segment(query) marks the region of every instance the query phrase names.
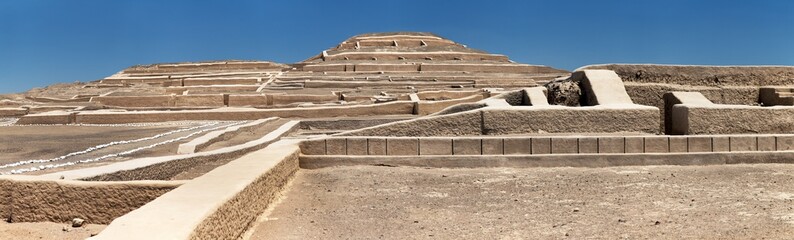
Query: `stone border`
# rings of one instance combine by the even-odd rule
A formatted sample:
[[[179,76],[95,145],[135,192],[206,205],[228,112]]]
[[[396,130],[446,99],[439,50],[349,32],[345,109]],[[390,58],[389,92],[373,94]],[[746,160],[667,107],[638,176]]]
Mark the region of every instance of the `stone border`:
[[[780,163],[794,163],[794,152],[787,151],[783,152],[731,152],[709,153],[678,153],[656,154],[591,154],[569,155],[554,154],[550,155],[514,155],[452,156],[448,155],[432,156],[335,156],[301,155],[300,160],[300,167],[306,169],[312,169],[328,167],[364,165],[429,167],[436,168],[463,168],[496,167],[524,168],[533,167],[601,167],[624,166],[671,165],[702,165]]]
[[[108,224],[114,219],[123,215],[141,206],[167,192],[182,185],[185,181],[141,181],[119,182],[91,182],[67,180],[46,180],[33,176],[0,176],[0,219],[12,222],[36,222],[40,221],[63,222],[70,221],[74,218],[81,218],[92,224]]]
[[[50,179],[78,179],[96,181],[119,181],[142,180],[166,180],[198,164],[214,161],[221,159],[234,159],[266,146],[276,141],[299,127],[299,121],[290,121],[259,139],[242,144],[210,151],[190,154],[171,156],[140,158],[96,167],[65,171],[42,175],[39,177]]]
[[[194,139],[189,142],[181,144],[178,147],[177,154],[187,154],[199,152],[212,144],[221,141],[227,140],[243,132],[250,131],[278,119],[276,116],[271,118],[256,120],[242,125],[232,126],[222,130],[213,131]]]
[[[98,235],[89,239],[239,239],[261,213],[274,201],[298,169],[298,158],[300,151],[296,140],[282,140],[265,148],[248,154],[234,161],[219,167],[200,177],[188,182],[124,216],[117,218]]]
[[[644,135],[632,136],[543,136],[521,137],[332,137],[306,140],[301,143],[302,155],[360,155],[403,156],[438,155],[547,155],[629,154],[690,153],[751,152],[771,152],[794,151],[794,134],[780,134],[776,135],[709,135],[687,136]]]

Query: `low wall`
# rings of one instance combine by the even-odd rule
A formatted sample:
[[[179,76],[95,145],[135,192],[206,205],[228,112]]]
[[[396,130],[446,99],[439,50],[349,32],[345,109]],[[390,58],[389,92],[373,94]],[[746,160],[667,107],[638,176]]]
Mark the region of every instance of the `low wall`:
[[[456,99],[437,101],[421,101],[417,102],[417,109],[416,113],[419,115],[426,115],[438,112],[448,107],[458,104],[463,103],[467,103],[476,102],[484,98],[482,94],[477,94],[466,97]]]
[[[430,116],[409,120],[394,122],[376,126],[344,132],[336,135],[343,136],[449,136],[482,135],[482,114],[477,110],[473,111],[469,111],[437,116]]]
[[[271,105],[280,105],[296,103],[305,102],[318,103],[331,102],[335,102],[339,101],[339,96],[330,94],[326,95],[319,95],[297,94],[292,94],[290,95],[268,95],[269,100],[268,100]]]
[[[566,71],[559,70],[544,66],[517,64],[422,64],[421,71],[426,72],[450,72],[448,71],[457,72],[487,72],[510,73],[553,73],[564,72]]]
[[[182,86],[194,86],[215,85],[250,85],[257,84],[259,80],[258,78],[186,78],[182,80]]]
[[[232,107],[251,106],[264,106],[268,105],[268,96],[263,94],[255,95],[235,95],[233,94],[228,96],[228,106]]]
[[[618,132],[627,132],[660,134],[660,113],[658,108],[639,105],[601,105],[589,107],[534,106],[517,106],[502,108],[483,108],[483,135],[495,135],[529,133],[595,133]]]
[[[661,126],[658,108],[638,105],[605,105],[588,107],[530,106],[487,107],[469,111],[442,115],[435,115],[356,130],[337,134],[341,136],[446,136],[479,135],[530,134],[549,133],[595,133],[628,132],[658,134]]]
[[[280,141],[258,151],[251,153],[220,167],[173,190],[122,217],[117,218],[98,235],[90,239],[239,239],[261,213],[276,199],[298,169],[298,161],[299,149],[296,141]]]
[[[71,124],[76,122],[76,112],[44,112],[46,113],[30,114],[21,117],[15,124],[20,125],[43,124]]]
[[[185,106],[211,106],[216,107],[225,106],[224,96],[220,94],[213,94],[209,95],[171,95],[149,96],[100,96],[91,98],[91,102],[98,103],[103,105],[123,107],[162,107]]]
[[[220,94],[214,94],[210,95],[175,95],[174,106],[201,106],[220,107],[225,106],[224,95]]]
[[[710,105],[684,104],[678,104],[673,106],[672,113],[672,134],[688,134],[692,135],[707,134],[740,134],[744,133],[748,134],[767,133],[794,133],[794,117],[794,107],[790,106],[779,106],[765,107],[738,105],[722,105],[718,104]]]
[[[490,94],[481,90],[467,91],[445,91],[425,91],[417,92],[416,95],[422,100],[445,100],[462,98],[467,97],[474,95],[480,95],[484,97],[489,97]]]
[[[304,82],[304,87],[309,88],[346,88],[369,87],[403,87],[407,86],[426,87],[437,87],[442,86],[446,87],[453,86],[473,86],[475,81],[401,81],[339,81],[312,80]]]
[[[427,168],[519,168],[542,167],[604,167],[627,166],[672,165],[688,166],[693,165],[744,164],[787,163],[794,163],[794,152],[721,152],[717,153],[680,153],[658,154],[584,154],[572,156],[568,155],[532,155],[470,156],[300,156],[300,167],[304,169],[312,169],[328,167],[366,165],[383,166],[405,166]]]
[[[709,66],[687,65],[666,65],[644,64],[606,64],[602,65],[593,65],[585,66],[579,69],[607,69],[615,71],[626,82],[649,83],[660,83],[684,85],[709,86],[755,86],[755,87],[767,85],[790,85],[794,84],[794,67],[790,66]]]
[[[343,60],[373,60],[373,58],[381,61],[386,60],[424,60],[430,58],[436,61],[443,60],[451,61],[452,60],[468,60],[481,61],[483,60],[490,61],[509,62],[509,59],[503,55],[480,53],[452,52],[374,52],[344,52],[336,54],[330,54],[324,57],[324,61]]]
[[[627,136],[546,136],[482,137],[329,137],[302,141],[300,147],[303,155],[378,155],[401,156],[430,155],[517,155],[580,154],[626,154],[645,153],[649,154],[668,153],[705,153],[728,152],[755,152],[794,151],[794,134],[758,134],[756,135],[717,135],[683,136],[647,135]]]
[[[9,117],[22,116],[28,114],[28,109],[26,108],[0,108],[0,117]]]
[[[317,168],[337,166],[364,165],[411,166],[422,167],[599,167],[633,165],[689,165],[755,163],[794,163],[794,134],[777,134],[775,135],[719,135],[697,136],[661,136],[655,135],[622,137],[614,136],[547,136],[523,137],[333,137],[301,141],[301,168]]]
[[[112,124],[193,120],[250,120],[261,119],[271,117],[294,118],[316,118],[388,115],[409,115],[414,113],[414,102],[396,101],[382,104],[344,106],[326,107],[296,108],[266,109],[246,109],[234,108],[203,110],[163,111],[126,111],[122,112],[104,111],[94,111],[88,112],[51,114],[47,113],[22,116],[16,124],[67,124],[71,123],[98,124]],[[74,114],[74,121],[71,121],[68,114]]]
[[[92,224],[108,224],[114,219],[123,215],[149,202],[167,192],[181,185],[182,181],[143,181],[121,182],[88,182],[68,180],[44,180],[29,176],[0,176],[0,214],[1,219],[11,222],[38,222],[42,221],[57,222],[67,222],[75,218],[81,218]]]
[[[174,106],[174,97],[170,95],[160,95],[158,96],[102,96],[92,97],[90,101],[91,102],[109,106],[130,107],[163,107]]]

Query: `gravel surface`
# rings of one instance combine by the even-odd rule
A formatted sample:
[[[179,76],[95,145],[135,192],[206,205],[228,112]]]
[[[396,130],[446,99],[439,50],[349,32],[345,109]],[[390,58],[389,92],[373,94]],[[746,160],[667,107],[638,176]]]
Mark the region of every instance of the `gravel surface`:
[[[618,167],[611,168],[451,169],[426,169],[420,168],[363,166],[300,170],[281,202],[261,216],[256,226],[248,233],[251,239],[533,239],[583,238],[696,239],[791,239],[794,234],[794,165],[760,165],[676,166]]]

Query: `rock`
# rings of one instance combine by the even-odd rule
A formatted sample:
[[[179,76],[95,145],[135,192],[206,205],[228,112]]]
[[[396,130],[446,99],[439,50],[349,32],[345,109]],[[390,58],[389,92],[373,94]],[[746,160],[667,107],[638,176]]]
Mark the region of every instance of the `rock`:
[[[544,85],[547,89],[547,96],[549,104],[555,105],[572,106],[581,106],[582,97],[582,93],[580,83],[570,78],[564,79],[558,79],[554,81],[549,82]]]
[[[574,207],[573,212],[580,212],[580,209],[579,208],[575,208]]]
[[[67,226],[64,226],[62,229],[62,231],[66,232],[70,232],[72,229]]]
[[[80,218],[74,218],[72,221],[72,227],[82,227],[85,222],[86,221]]]

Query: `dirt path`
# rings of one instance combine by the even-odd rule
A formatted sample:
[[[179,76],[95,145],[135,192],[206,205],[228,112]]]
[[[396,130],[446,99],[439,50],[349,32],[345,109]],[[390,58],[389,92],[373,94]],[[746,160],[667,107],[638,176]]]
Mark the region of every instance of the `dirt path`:
[[[92,234],[97,234],[107,226],[105,225],[101,225],[89,224],[79,228],[72,228],[70,224],[62,223],[45,222],[25,223],[7,223],[4,221],[0,221],[0,236],[10,237],[6,239],[23,240],[38,240],[47,239],[70,240],[82,240],[92,236]],[[67,232],[63,230],[67,228]]]
[[[269,215],[263,215],[252,233],[251,239],[533,239],[586,238],[677,239],[744,239],[748,238],[789,239],[794,235],[794,165],[771,165],[617,167],[611,168],[458,169],[428,169],[404,167],[384,167],[366,166],[300,170],[290,189]]]

